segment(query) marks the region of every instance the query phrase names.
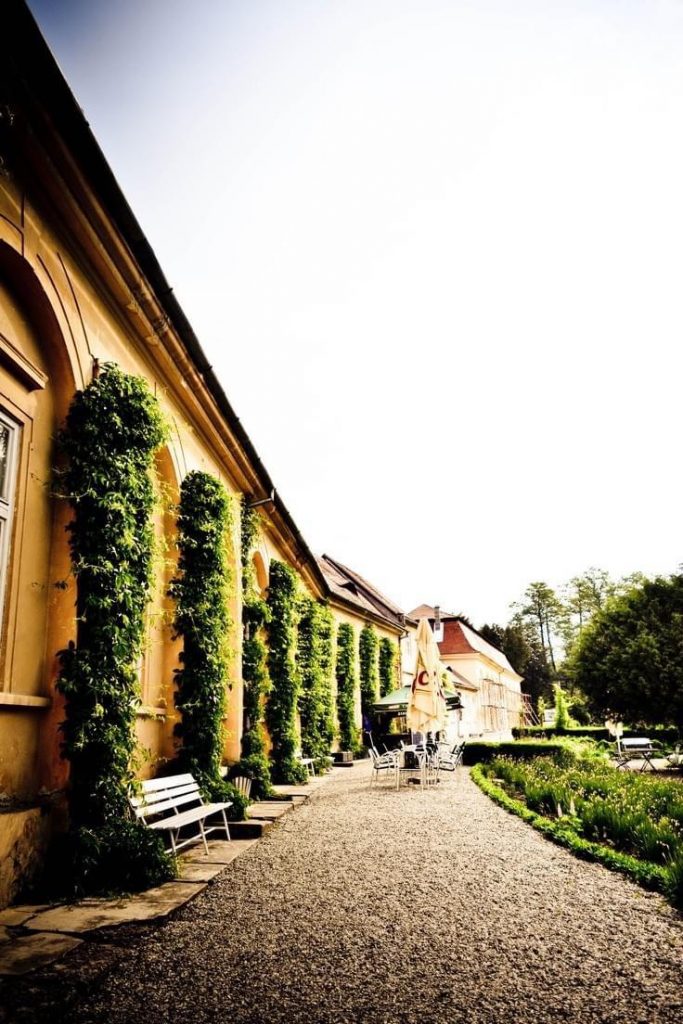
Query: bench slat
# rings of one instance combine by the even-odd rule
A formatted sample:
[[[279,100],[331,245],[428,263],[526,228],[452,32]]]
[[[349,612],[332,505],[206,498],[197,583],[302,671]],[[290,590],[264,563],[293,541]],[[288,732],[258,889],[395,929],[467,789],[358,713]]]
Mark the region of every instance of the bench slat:
[[[206,805],[188,810],[176,816],[170,816],[161,820],[148,823],[148,827],[155,829],[176,829],[203,819],[214,813],[232,806],[231,802],[212,805]]]
[[[143,792],[153,792],[159,789],[168,788],[194,783],[196,784],[194,777],[189,773],[179,775],[156,778],[147,780],[143,780],[141,784]]]
[[[159,803],[149,806],[142,806],[136,810],[136,814],[141,817],[153,817],[163,813],[168,810],[175,811],[178,807],[192,803],[196,803],[199,798],[198,793],[192,793],[181,797]],[[201,806],[206,806],[202,803]]]
[[[187,793],[199,793],[199,785],[196,782],[178,787],[169,788],[165,790],[158,790],[150,794],[144,794],[141,796],[134,796],[130,798],[133,806],[147,806],[152,807],[161,801],[173,799],[183,796]]]

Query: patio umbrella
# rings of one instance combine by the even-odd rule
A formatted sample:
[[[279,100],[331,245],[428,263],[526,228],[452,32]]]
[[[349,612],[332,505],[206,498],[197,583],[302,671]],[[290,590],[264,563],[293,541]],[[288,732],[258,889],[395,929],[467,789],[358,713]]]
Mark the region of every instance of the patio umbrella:
[[[418,622],[416,670],[410,693],[406,715],[408,727],[414,732],[419,731],[423,733],[443,730],[446,725],[446,704],[441,679],[444,669],[439,656],[440,652],[428,620],[424,618]]]

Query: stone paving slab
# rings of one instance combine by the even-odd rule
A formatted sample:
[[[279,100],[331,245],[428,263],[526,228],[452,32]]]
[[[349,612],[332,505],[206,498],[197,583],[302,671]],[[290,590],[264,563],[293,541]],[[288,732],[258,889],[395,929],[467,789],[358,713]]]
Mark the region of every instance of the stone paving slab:
[[[182,883],[209,882],[226,868],[224,863],[209,862],[206,857],[201,860],[186,862],[181,865],[178,881]]]
[[[88,899],[72,905],[58,906],[37,914],[25,923],[24,927],[32,931],[49,931],[82,934],[101,928],[137,921],[151,920],[166,916],[205,889],[205,883],[170,882],[161,886],[130,897],[119,899]]]
[[[201,850],[196,849],[182,858],[184,863],[196,863],[226,866],[242,853],[257,843],[258,839],[233,839],[229,841],[215,841],[210,843],[208,856]]]
[[[81,944],[82,940],[73,936],[41,931],[33,934],[0,939],[0,975],[21,975],[33,970],[46,966]]]
[[[49,904],[41,904],[39,905],[17,905],[8,907],[0,912],[0,929],[2,926],[17,927],[23,925],[29,918],[35,916],[36,913],[49,908]]]
[[[302,786],[278,784],[273,786],[273,788],[278,797],[291,799],[292,798],[302,798],[307,800],[310,796],[311,791],[308,786]]]
[[[249,819],[276,820],[293,809],[293,805],[291,801],[262,801],[254,803],[247,808],[247,815]]]

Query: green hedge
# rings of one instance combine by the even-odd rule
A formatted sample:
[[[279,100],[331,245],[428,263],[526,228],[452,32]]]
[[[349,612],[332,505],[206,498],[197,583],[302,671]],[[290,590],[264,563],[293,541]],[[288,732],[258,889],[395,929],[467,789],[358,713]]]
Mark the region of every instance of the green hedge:
[[[595,726],[584,726],[561,729],[553,727],[531,726],[512,730],[513,737],[520,740],[547,737],[589,738],[599,741],[614,742],[614,738],[605,727]],[[673,745],[681,741],[680,735],[677,729],[673,727],[643,727],[639,729],[632,728],[623,730],[623,738],[633,738],[645,736],[666,745]]]
[[[475,766],[471,773],[471,779],[498,805],[520,817],[554,842],[568,849],[580,858],[599,862],[609,869],[626,875],[644,887],[666,893],[673,899],[671,873],[663,866],[639,860],[634,857],[580,837],[563,823],[563,819],[553,820],[530,810],[524,803],[511,797],[499,786],[485,776],[483,768]]]
[[[529,741],[520,740],[512,742],[468,742],[464,749],[463,763],[469,767],[481,763],[487,763],[497,756],[507,756],[517,759],[527,760],[539,756],[551,756],[557,754],[567,755],[567,748],[564,744],[545,741]]]

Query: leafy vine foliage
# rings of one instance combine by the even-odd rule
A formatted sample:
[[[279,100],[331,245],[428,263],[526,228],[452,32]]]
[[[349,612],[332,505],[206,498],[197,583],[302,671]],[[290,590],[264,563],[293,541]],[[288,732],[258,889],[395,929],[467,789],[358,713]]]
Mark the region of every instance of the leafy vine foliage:
[[[398,645],[387,637],[381,637],[379,644],[379,676],[380,696],[385,696],[394,690],[397,684],[396,671],[398,659]]]
[[[307,779],[306,770],[297,757],[297,747],[296,716],[299,687],[294,657],[297,623],[297,577],[293,570],[283,562],[271,561],[268,594],[268,605],[270,616],[267,666],[272,686],[266,709],[266,718],[272,744],[271,755],[272,776],[275,782],[288,784],[303,782]]]
[[[221,778],[220,771],[224,737],[224,718],[226,713],[229,664],[228,638],[231,626],[228,603],[231,574],[227,556],[227,546],[231,521],[229,496],[223,484],[209,473],[195,470],[187,475],[181,484],[178,523],[178,574],[170,583],[169,594],[176,602],[175,633],[183,639],[183,650],[180,656],[181,667],[175,671],[175,704],[181,716],[173,731],[181,742],[177,756],[178,770],[192,773],[208,798],[232,800],[231,817],[244,817],[246,808],[241,794]]]
[[[140,701],[138,671],[144,632],[144,612],[150,593],[153,550],[152,512],[154,501],[151,473],[154,453],[165,440],[165,427],[157,401],[142,378],[125,374],[113,364],[106,364],[100,376],[74,397],[60,441],[68,463],[63,482],[75,516],[68,528],[73,571],[77,581],[77,641],[60,653],[61,671],[57,686],[65,698],[62,754],[71,764],[69,796],[70,830],[62,845],[60,864],[69,874],[61,883],[75,892],[144,888],[173,876],[174,866],[157,834],[131,819],[127,793],[134,780],[135,718]]]
[[[376,630],[370,623],[366,623],[361,630],[359,641],[360,682],[361,704],[363,716],[370,716],[373,711],[373,706],[378,698],[378,638]]]
[[[298,706],[300,716],[302,749],[304,756],[312,758],[317,772],[325,772],[329,766],[328,757],[335,733],[332,682],[334,625],[332,614],[328,606],[304,595],[300,600],[297,651],[296,659],[300,682]]]
[[[232,769],[231,776],[244,775],[252,779],[252,796],[256,799],[262,799],[273,794],[269,763],[267,757],[263,723],[265,699],[270,689],[270,685],[266,666],[267,648],[263,638],[264,629],[270,621],[270,611],[267,604],[258,596],[255,584],[252,557],[258,530],[258,515],[249,505],[247,497],[243,496],[241,506],[241,557],[243,601],[242,608],[243,641],[242,654],[242,673],[244,685],[244,705],[245,725],[242,737],[242,758]]]
[[[337,689],[337,710],[340,734],[340,743],[342,750],[358,751],[360,741],[359,731],[355,723],[355,695],[356,683],[355,660],[355,629],[348,623],[341,623],[338,628],[337,639],[336,671]]]

